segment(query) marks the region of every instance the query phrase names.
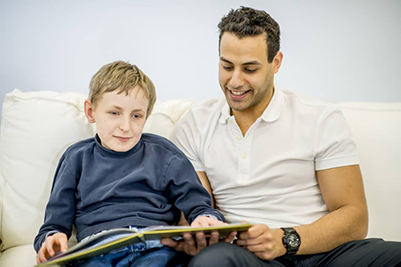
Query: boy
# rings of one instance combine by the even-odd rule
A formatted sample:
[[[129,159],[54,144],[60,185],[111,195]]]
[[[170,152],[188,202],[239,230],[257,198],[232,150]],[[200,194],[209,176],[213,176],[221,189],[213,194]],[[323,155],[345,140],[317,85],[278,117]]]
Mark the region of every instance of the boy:
[[[73,224],[77,227],[77,241],[89,238],[99,232],[122,227],[140,228],[152,225],[170,225],[177,224],[180,218],[180,210],[184,213],[185,217],[192,226],[203,226],[223,224],[224,218],[221,213],[211,208],[210,196],[201,184],[191,164],[182,152],[166,139],[152,134],[142,134],[145,123],[153,108],[156,98],[154,84],[137,66],[117,60],[102,67],[91,79],[89,97],[84,104],[86,117],[90,123],[96,123],[97,132],[96,137],[81,141],[69,147],[61,158],[56,171],[50,198],[46,208],[45,221],[35,239],[34,248],[38,252],[37,259],[38,264],[45,261],[59,251],[63,252],[67,250],[67,241],[71,234]],[[132,265],[139,266],[143,263],[149,266],[185,265],[188,259],[187,255],[164,246],[158,241],[148,241],[116,250],[80,263],[80,266],[108,266],[123,266]]]

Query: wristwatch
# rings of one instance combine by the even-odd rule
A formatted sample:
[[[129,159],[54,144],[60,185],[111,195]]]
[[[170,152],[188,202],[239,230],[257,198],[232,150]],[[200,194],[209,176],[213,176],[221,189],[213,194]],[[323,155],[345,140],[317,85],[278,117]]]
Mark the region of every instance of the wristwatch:
[[[301,240],[299,235],[295,229],[290,227],[288,228],[280,228],[284,231],[284,235],[282,240],[283,244],[287,251],[288,252],[284,255],[295,255],[298,251],[299,248],[301,244]]]

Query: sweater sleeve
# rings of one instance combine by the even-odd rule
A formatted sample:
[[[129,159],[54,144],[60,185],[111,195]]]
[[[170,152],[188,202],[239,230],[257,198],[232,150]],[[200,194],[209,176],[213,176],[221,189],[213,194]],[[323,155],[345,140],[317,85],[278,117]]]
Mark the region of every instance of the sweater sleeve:
[[[202,185],[192,165],[183,153],[177,153],[171,160],[164,175],[165,187],[169,198],[174,205],[183,212],[186,219],[190,224],[200,215],[208,214],[207,215],[215,216],[218,220],[225,221],[224,216],[218,211],[211,207],[211,199],[209,194],[205,188]]]
[[[49,200],[46,207],[45,214],[44,223],[41,227],[34,241],[34,248],[37,253],[45,240],[49,232],[61,232],[66,234],[68,238],[70,238],[75,214],[75,201],[76,179],[76,175],[68,168],[65,153],[60,160],[56,170]]]

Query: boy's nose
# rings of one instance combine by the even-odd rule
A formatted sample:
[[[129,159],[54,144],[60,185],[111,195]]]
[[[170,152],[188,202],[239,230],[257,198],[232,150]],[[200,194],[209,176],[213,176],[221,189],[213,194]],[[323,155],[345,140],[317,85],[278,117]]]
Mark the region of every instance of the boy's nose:
[[[125,118],[123,118],[120,122],[120,127],[119,125],[120,130],[121,130],[125,132],[129,130],[129,119]]]

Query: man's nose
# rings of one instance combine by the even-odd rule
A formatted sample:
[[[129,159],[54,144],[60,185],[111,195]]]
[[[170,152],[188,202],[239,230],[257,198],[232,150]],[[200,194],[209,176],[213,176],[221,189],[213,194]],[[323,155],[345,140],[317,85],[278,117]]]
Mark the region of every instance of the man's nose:
[[[242,88],[244,85],[244,79],[243,74],[240,70],[236,70],[232,73],[231,80],[230,78],[229,83],[230,89],[242,89]]]

